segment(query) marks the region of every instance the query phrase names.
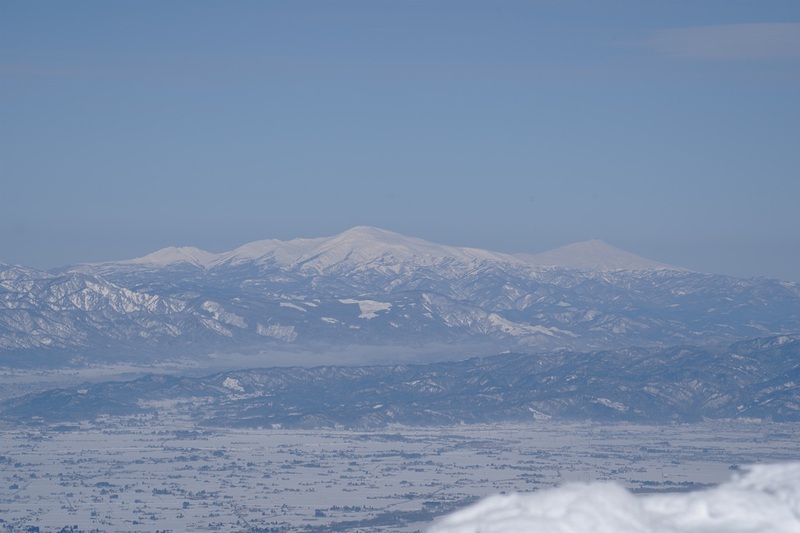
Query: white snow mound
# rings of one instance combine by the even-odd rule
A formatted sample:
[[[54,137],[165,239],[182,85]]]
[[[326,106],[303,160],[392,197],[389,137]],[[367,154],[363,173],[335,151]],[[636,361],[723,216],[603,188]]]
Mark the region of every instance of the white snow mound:
[[[800,533],[800,462],[777,465],[760,465],[748,467],[730,481],[711,489],[696,492],[635,496],[616,483],[577,483],[536,493],[493,496],[441,519],[430,528],[429,533],[573,533],[577,532],[616,533]]]

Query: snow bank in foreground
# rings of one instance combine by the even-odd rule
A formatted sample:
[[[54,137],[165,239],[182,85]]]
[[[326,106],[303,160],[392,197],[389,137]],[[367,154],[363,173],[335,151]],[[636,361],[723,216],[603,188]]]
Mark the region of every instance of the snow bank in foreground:
[[[563,533],[593,532],[605,533],[800,533],[800,462],[780,465],[760,465],[749,467],[729,481],[712,489],[688,493],[635,496],[615,483],[571,484],[537,493],[494,496],[440,519],[428,533]]]

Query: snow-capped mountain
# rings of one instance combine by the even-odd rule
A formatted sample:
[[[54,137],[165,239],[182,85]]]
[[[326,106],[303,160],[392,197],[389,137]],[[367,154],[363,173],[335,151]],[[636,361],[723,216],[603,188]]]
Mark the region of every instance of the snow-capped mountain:
[[[800,331],[800,285],[768,279],[741,279],[697,273],[649,261],[595,241],[529,257],[441,245],[375,228],[357,227],[330,238],[256,241],[220,255],[193,248],[167,248],[133,260],[69,267],[47,272],[0,263],[0,362],[11,364],[41,360],[52,362],[54,354],[94,358],[167,357],[215,352],[269,351],[274,348],[361,345],[417,346],[445,342],[455,347],[482,342],[499,349],[534,351],[559,348],[596,349],[626,346],[710,343]]]
[[[179,265],[190,265],[208,270],[223,266],[233,266],[250,263],[278,265],[285,269],[324,272],[332,268],[339,269],[345,266],[372,264],[395,265],[411,263],[417,266],[446,263],[463,264],[485,261],[522,263],[526,261],[512,255],[492,252],[473,248],[464,248],[441,245],[377,228],[365,226],[357,226],[338,235],[326,238],[298,239],[283,241],[273,239],[251,242],[229,252],[215,254],[191,247],[168,247],[137,259],[83,266],[94,272],[111,272],[131,266],[147,265],[154,268],[161,268]]]

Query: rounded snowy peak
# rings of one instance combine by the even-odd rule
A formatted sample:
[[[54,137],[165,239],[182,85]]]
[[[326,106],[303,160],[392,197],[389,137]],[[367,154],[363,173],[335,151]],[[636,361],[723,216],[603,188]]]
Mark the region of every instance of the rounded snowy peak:
[[[467,263],[477,261],[494,261],[520,263],[519,259],[510,255],[472,248],[465,248],[443,245],[370,226],[357,226],[342,233],[326,239],[313,249],[297,260],[308,268],[325,269],[333,265],[345,262],[350,263],[363,263],[378,260],[387,263],[417,262],[425,264],[447,260],[452,260]]]
[[[620,249],[601,240],[595,239],[567,245],[548,251],[537,254],[521,254],[517,256],[534,265],[558,267],[589,271],[634,270],[659,270],[663,269],[676,270],[684,270],[680,268],[651,260]]]
[[[138,258],[117,262],[117,264],[165,266],[181,263],[186,263],[203,268],[207,267],[210,264],[217,258],[217,255],[194,247],[179,247],[171,246],[156,251],[145,256]]]

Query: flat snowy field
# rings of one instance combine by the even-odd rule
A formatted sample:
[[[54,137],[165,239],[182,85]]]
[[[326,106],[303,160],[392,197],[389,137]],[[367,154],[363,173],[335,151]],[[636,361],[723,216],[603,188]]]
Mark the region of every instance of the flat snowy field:
[[[800,425],[759,422],[712,422],[688,425],[652,426],[624,424],[560,423],[515,424],[424,428],[393,427],[380,431],[222,430],[196,427],[185,421],[146,416],[110,419],[76,425],[0,428],[0,530],[19,531],[34,525],[46,531],[73,525],[85,530],[118,531],[245,531],[256,528],[273,528],[277,531],[423,531],[435,523],[441,532],[478,531],[467,522],[442,522],[440,517],[502,492],[536,494],[489,500],[505,510],[539,502],[566,502],[567,493],[583,495],[609,509],[620,503],[638,508],[690,508],[695,513],[714,513],[714,507],[694,509],[686,494],[667,496],[661,493],[703,490],[738,475],[743,464],[784,463],[800,459]],[[616,485],[586,485],[596,481],[615,481]],[[487,517],[496,511],[483,501]],[[595,531],[627,531],[616,526]],[[483,520],[481,512],[471,511],[475,520]],[[544,490],[566,485],[554,492]]]

